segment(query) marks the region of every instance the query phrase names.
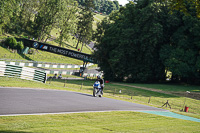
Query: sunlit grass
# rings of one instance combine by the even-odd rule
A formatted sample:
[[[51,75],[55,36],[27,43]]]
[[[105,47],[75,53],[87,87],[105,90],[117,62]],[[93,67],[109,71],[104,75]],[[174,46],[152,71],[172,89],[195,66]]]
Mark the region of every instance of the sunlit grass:
[[[67,75],[69,74],[65,75],[62,74],[62,77],[65,78],[74,78],[83,79],[83,78],[78,76],[72,75]],[[51,77],[49,76],[53,77],[55,75],[53,74],[49,74],[46,76]],[[58,73],[57,77],[59,75]]]
[[[77,113],[73,114],[53,115],[49,115],[27,116],[12,116],[0,117],[0,132],[8,133],[17,132],[23,133],[24,132],[38,132],[42,133],[51,132],[51,133],[58,132],[92,132],[90,133],[107,132],[152,132],[158,133],[165,132],[173,132],[180,133],[184,132],[191,133],[200,131],[200,127],[198,122],[195,122],[178,119],[173,118],[154,115],[137,112],[103,112],[99,113]]]

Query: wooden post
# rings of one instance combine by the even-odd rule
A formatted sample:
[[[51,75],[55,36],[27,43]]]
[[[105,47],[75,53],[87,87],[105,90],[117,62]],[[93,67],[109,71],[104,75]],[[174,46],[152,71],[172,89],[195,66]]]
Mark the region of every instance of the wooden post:
[[[150,95],[149,99],[148,104],[150,103],[151,97]]]
[[[80,90],[82,89],[83,84],[82,82]]]
[[[113,97],[115,95],[116,89],[114,89]]]
[[[49,84],[51,84],[52,79],[51,77]]]
[[[64,86],[65,88],[66,80],[65,78]]]
[[[131,99],[133,99],[134,92],[132,93],[131,94]]]

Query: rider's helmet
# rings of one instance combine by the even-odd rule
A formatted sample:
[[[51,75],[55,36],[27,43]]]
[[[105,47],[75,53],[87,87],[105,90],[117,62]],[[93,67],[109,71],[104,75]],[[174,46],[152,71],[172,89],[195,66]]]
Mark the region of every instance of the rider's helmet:
[[[100,79],[100,76],[98,74],[97,79]]]

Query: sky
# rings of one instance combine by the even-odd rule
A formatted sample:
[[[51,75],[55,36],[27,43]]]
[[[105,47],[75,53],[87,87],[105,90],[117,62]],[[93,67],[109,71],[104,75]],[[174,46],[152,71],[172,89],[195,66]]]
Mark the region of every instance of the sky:
[[[116,0],[120,3],[119,4],[124,6],[124,5],[128,3],[128,0]]]

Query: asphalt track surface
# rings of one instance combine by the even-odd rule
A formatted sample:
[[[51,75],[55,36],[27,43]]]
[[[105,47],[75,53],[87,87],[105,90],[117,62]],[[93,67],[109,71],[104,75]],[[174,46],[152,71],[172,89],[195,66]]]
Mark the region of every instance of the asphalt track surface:
[[[163,111],[165,112],[166,110],[158,108],[142,105],[129,102],[112,99],[103,97],[93,97],[92,95],[75,92],[56,90],[39,89],[23,88],[0,87],[0,116],[7,115],[17,115],[40,114],[51,114],[68,113],[89,112],[93,112],[116,111]]]

